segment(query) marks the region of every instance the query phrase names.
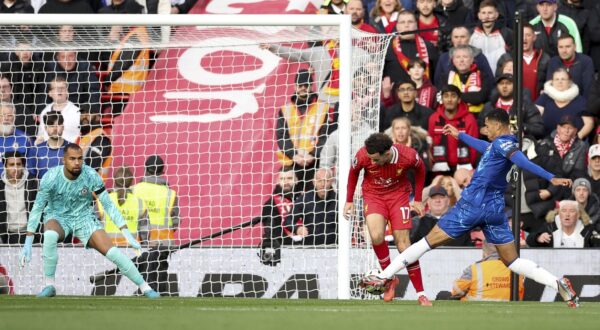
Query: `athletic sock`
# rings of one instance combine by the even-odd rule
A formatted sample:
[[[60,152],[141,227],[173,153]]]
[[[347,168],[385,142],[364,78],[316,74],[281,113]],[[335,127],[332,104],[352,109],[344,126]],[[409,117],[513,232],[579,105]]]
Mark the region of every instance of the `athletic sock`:
[[[140,286],[139,284],[139,288],[142,293],[146,292],[147,291],[152,290],[152,288],[147,284],[148,283],[144,281]]]
[[[386,269],[390,264],[390,260],[389,249],[387,242],[384,240],[383,242],[378,245],[373,245],[373,249],[377,257],[382,270]]]
[[[424,291],[421,273],[419,261],[417,261],[407,266],[407,271],[409,275],[409,278],[416,292],[419,293]]]
[[[121,253],[117,247],[113,247],[106,253],[106,257],[118,267],[122,274],[128,278],[134,283],[139,286],[143,284],[144,280],[142,276],[137,269],[133,263],[125,254]]]
[[[43,247],[42,251],[43,255],[43,267],[46,285],[54,285],[54,281],[57,263],[58,259],[57,246],[59,235],[56,231],[50,230],[46,230],[43,235],[44,237]]]
[[[416,243],[410,246],[398,256],[394,258],[389,267],[386,268],[379,276],[382,278],[390,278],[400,270],[417,261],[420,257],[431,249],[431,248],[424,237]]]
[[[549,272],[543,268],[539,266],[530,260],[521,258],[516,258],[508,267],[511,271],[529,278],[539,283],[550,287],[558,291],[557,277],[556,277]]]
[[[45,286],[55,286],[55,277],[45,277]]]

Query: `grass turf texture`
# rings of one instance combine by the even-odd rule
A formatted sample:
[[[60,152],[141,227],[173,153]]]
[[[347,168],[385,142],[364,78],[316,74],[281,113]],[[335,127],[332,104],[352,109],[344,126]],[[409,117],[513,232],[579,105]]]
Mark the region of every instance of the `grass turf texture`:
[[[454,301],[433,302],[434,308],[424,308],[417,305],[415,301],[397,301],[390,303],[378,301],[295,300],[273,299],[197,298],[164,298],[153,300],[143,298],[85,297],[59,297],[48,299],[20,296],[14,297],[0,296],[0,328],[5,330],[22,329],[58,329],[62,330],[121,329],[165,330],[172,329],[272,329],[283,330],[300,329],[304,330],[369,329],[483,329],[487,330],[498,329],[506,330],[513,329],[599,329],[600,303],[583,303],[580,309],[568,309],[564,303],[521,302],[517,303],[470,303]]]

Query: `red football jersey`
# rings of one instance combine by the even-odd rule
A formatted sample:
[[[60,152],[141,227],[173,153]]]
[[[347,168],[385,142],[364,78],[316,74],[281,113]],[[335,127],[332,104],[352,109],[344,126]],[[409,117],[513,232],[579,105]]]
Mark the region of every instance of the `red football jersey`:
[[[404,145],[394,144],[390,149],[392,157],[388,164],[381,166],[374,164],[369,157],[365,147],[361,148],[354,157],[348,180],[347,198],[347,202],[352,202],[358,180],[361,170],[365,169],[364,178],[362,184],[362,188],[363,196],[384,195],[391,193],[397,193],[401,192],[410,193],[412,189],[411,185],[406,176],[407,169],[415,168],[415,201],[421,201],[421,197],[424,184],[425,174],[425,167],[417,152],[413,149]]]

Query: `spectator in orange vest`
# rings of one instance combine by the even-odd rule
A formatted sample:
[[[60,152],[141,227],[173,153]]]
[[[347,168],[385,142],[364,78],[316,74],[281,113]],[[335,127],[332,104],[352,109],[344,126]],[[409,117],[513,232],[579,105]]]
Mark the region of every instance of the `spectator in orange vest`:
[[[312,186],[312,180],[322,148],[326,141],[329,134],[328,115],[329,107],[327,103],[318,101],[318,96],[311,91],[312,79],[309,70],[302,69],[297,73],[296,80],[295,93],[291,98],[291,102],[283,106],[279,113],[276,126],[276,133],[279,150],[277,154],[280,161],[284,166],[292,166],[296,172],[300,190],[310,190]]]
[[[500,259],[494,245],[486,242],[485,241],[482,248],[483,258],[467,267],[459,279],[455,280],[452,290],[452,297],[464,301],[510,301],[510,291],[511,271],[503,263]],[[519,275],[519,296],[521,300],[524,294],[523,277]]]

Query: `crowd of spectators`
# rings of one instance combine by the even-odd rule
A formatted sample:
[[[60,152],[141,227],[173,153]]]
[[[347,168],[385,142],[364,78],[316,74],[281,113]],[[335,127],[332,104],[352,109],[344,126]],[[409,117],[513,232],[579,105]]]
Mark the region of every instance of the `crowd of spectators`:
[[[553,246],[547,238],[557,234],[556,227],[561,228],[559,204],[577,205],[573,228],[583,235],[559,246],[578,247],[600,246],[600,223],[596,220],[599,208],[600,150],[598,143],[600,106],[600,84],[596,72],[600,57],[593,16],[600,13],[600,4],[592,1],[562,0],[499,1],[427,0],[405,1],[393,0],[325,0],[319,14],[351,14],[354,27],[363,31],[394,34],[386,52],[381,85],[379,127],[375,129],[389,134],[395,142],[414,147],[427,165],[429,187],[425,189],[423,199],[427,201],[429,213],[421,219],[414,218],[413,239],[421,238],[448,208],[456,202],[478,164],[480,155],[473,149],[442,134],[442,126],[450,124],[475,137],[487,139],[483,120],[486,113],[498,108],[504,109],[510,116],[513,133],[517,133],[515,100],[514,47],[523,47],[523,127],[524,141],[523,150],[532,161],[558,176],[572,179],[575,183],[573,189],[553,186],[544,180],[525,172],[521,184],[523,189],[519,219],[523,230],[522,246]],[[310,168],[324,167],[335,171],[336,162],[326,159],[331,153],[319,153],[323,140],[322,133],[328,132],[325,146],[339,144],[330,140],[339,138],[335,130],[323,127],[337,124],[323,118],[317,127],[307,125],[305,132],[314,132],[309,153],[314,156]],[[321,67],[315,68],[321,89],[316,99],[328,104],[333,112],[337,111],[336,100],[322,93],[331,76],[326,54],[319,47],[310,46],[302,51],[306,59],[285,57],[314,66],[317,61]],[[513,23],[510,18],[516,9],[522,10],[527,18],[522,45],[513,45]],[[459,245],[482,245],[481,233],[473,232],[470,237],[461,238]],[[297,130],[305,124],[280,117],[277,127]],[[514,183],[506,193],[506,217],[512,217]],[[278,140],[279,145],[287,141],[284,151],[293,157],[290,148],[297,150],[305,148],[290,139]],[[354,108],[364,96],[355,90],[352,118],[366,114]],[[294,201],[292,209],[303,208],[301,197]],[[304,109],[295,114],[309,118],[314,115]],[[354,69],[354,83],[364,72]],[[292,218],[288,215],[287,223],[290,230],[294,229]],[[312,192],[306,185],[298,196]],[[296,235],[293,231],[287,234],[287,240]],[[315,58],[317,51],[324,55]]]
[[[561,228],[562,217],[553,217],[562,201],[572,200],[577,202],[576,228],[590,228],[586,246],[595,246],[600,232],[599,211],[600,195],[600,82],[596,71],[600,67],[599,2],[582,0],[480,0],[329,0],[323,2],[320,14],[351,14],[354,27],[366,32],[394,34],[385,54],[383,74],[374,78],[381,84],[381,96],[374,93],[374,88],[354,89],[352,108],[353,130],[388,132],[395,142],[415,148],[427,164],[429,189],[424,191],[430,211],[422,223],[416,222],[415,233],[421,235],[448,207],[455,204],[477,165],[479,154],[464,144],[443,134],[442,127],[448,123],[475,137],[486,139],[483,117],[491,110],[501,108],[508,112],[512,122],[516,124],[515,93],[512,65],[518,60],[523,61],[524,109],[524,152],[534,162],[561,177],[570,178],[579,184],[571,190],[550,185],[542,179],[524,173],[520,218],[529,245],[551,245],[542,232],[551,224]],[[80,32],[77,28],[65,25],[42,37],[65,46],[63,51],[33,53],[30,47],[43,38],[32,30],[13,40],[12,52],[0,52],[0,153],[12,155],[10,172],[4,156],[0,172],[7,188],[40,176],[59,159],[66,142],[79,142],[84,149],[86,162],[105,177],[111,162],[111,139],[100,118],[102,100],[137,92],[145,79],[154,54],[148,49],[93,53],[72,50]],[[337,165],[335,157],[339,143],[336,128],[339,88],[339,61],[336,41],[322,41],[301,49],[270,45],[261,47],[289,60],[306,63],[295,77],[294,92],[279,112],[274,126],[281,165],[280,181],[262,215],[265,239],[285,244],[336,244],[337,200],[335,178]],[[97,0],[53,0],[32,4],[25,0],[5,0],[0,5],[0,13],[163,13],[184,14],[195,4],[194,0],[166,3],[159,1],[113,0],[107,5]],[[120,27],[101,32],[100,36],[113,43],[144,42],[149,32],[141,28]],[[523,10],[529,22],[525,24],[523,45],[513,45],[512,13],[517,9]],[[367,61],[353,71],[353,83],[372,82],[375,72]],[[363,120],[373,115],[361,108],[374,102],[380,105],[378,127],[366,127]],[[512,207],[513,185],[507,192],[507,213]],[[523,59],[513,58],[514,47],[523,47]],[[0,230],[4,221],[21,221],[17,215],[0,218]],[[464,245],[473,245],[478,240],[472,237],[464,240]],[[179,215],[173,213],[174,227]],[[369,52],[356,46],[356,52]],[[152,184],[165,183],[155,178]],[[9,230],[21,230],[9,224]]]
[[[153,63],[154,53],[149,49],[124,47],[131,44],[145,45],[149,40],[150,32],[144,27],[95,27],[87,28],[64,25],[48,28],[21,26],[18,30],[1,28],[3,49],[0,53],[0,176],[0,243],[18,243],[24,240],[27,215],[33,203],[39,182],[48,169],[61,164],[64,148],[68,143],[77,143],[82,147],[85,163],[93,168],[106,180],[112,161],[112,141],[110,133],[110,116],[119,114],[129,95],[141,88]],[[131,171],[124,167],[115,172],[114,182],[119,184],[112,196],[125,218],[129,220],[129,227],[146,245],[170,244],[179,221],[176,192],[167,187],[162,174],[164,163],[158,156],[152,156],[153,164],[146,163],[146,173],[138,185],[132,186]],[[149,13],[172,14],[186,14],[198,0],[173,1],[151,0],[146,1],[126,0],[49,0],[45,1],[5,0],[0,3],[0,14],[142,14]],[[114,51],[82,51],[80,46],[91,38],[116,46]],[[143,213],[136,201],[144,199]],[[137,197],[130,196],[131,190],[137,190]],[[110,219],[103,219],[110,230]],[[137,226],[138,218],[143,219]]]

